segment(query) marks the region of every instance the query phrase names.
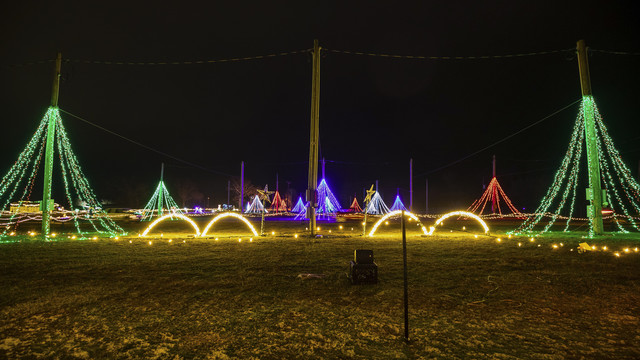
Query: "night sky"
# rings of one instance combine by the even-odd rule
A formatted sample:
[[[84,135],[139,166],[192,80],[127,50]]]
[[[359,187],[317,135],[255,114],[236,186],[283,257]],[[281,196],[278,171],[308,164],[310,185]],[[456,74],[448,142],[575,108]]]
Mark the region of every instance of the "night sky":
[[[2,134],[0,145],[0,171],[3,176],[32,135],[50,103],[53,62],[20,66],[29,62],[54,59],[59,49],[65,59],[58,107],[130,139],[193,164],[197,167],[148,150],[62,113],[63,120],[83,169],[99,198],[112,200],[121,206],[143,206],[159,180],[161,163],[165,163],[165,183],[180,204],[183,199],[188,206],[226,203],[229,176],[240,176],[240,161],[245,161],[245,177],[255,185],[275,188],[278,174],[280,191],[289,190],[296,199],[307,186],[311,82],[311,55],[303,53],[247,61],[194,65],[121,65],[87,64],[82,61],[160,62],[225,59],[310,49],[317,38],[324,49],[321,62],[320,155],[326,159],[326,179],[344,207],[377,180],[386,203],[390,206],[397,191],[409,203],[409,159],[414,158],[414,210],[424,212],[426,178],[429,182],[429,208],[432,213],[468,207],[491,179],[491,157],[496,154],[498,179],[517,207],[533,211],[548,188],[567,148],[578,104],[503,142],[453,165],[449,165],[514,133],[581,98],[575,43],[583,38],[592,49],[640,52],[640,4],[632,1],[566,2],[530,2],[508,1],[414,2],[422,5],[397,5],[393,2],[264,1],[260,2],[147,3],[129,2],[24,2],[5,3],[0,27]],[[640,56],[593,52],[589,59],[594,98],[617,146],[635,175],[640,158]],[[419,60],[349,55],[331,50],[430,56],[477,56],[567,50],[547,55],[481,60]]]

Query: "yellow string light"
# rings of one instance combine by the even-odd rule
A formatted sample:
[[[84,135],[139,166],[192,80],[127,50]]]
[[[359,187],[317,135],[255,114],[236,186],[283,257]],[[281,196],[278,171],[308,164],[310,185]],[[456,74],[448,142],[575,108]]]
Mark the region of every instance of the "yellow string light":
[[[238,219],[242,221],[249,227],[255,237],[259,235],[251,223],[243,216],[235,213],[227,212],[226,213],[222,213],[213,218],[207,225],[203,231],[201,236],[204,237],[212,226],[219,220],[226,217],[233,217]]]

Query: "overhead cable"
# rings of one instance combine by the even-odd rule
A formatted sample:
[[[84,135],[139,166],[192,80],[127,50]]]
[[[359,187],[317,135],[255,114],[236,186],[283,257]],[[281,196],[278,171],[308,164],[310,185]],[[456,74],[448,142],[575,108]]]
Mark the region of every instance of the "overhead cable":
[[[583,100],[580,98],[558,110],[527,126],[497,141],[481,149],[474,152],[455,161],[430,171],[419,174],[413,177],[419,177],[434,173],[441,170],[449,167],[459,163],[469,158],[478,154],[495,146],[532,127],[546,120],[578,103]]]
[[[254,56],[219,59],[202,60],[182,61],[158,61],[146,62],[124,61],[111,61],[89,60],[81,60],[69,59],[70,62],[77,63],[91,64],[114,65],[149,65],[153,66],[170,65],[192,65],[216,63],[235,62],[254,60],[270,58],[295,54],[308,53],[312,51],[312,49],[304,49],[302,50],[292,51],[275,53],[271,54]]]
[[[357,55],[375,57],[381,57],[401,59],[435,60],[480,60],[491,59],[514,58],[562,53],[569,51],[575,50],[575,48],[535,52],[511,54],[499,55],[468,56],[433,56],[411,55],[405,55],[367,52],[327,49],[323,48],[323,50],[334,53],[339,53],[353,55]]]
[[[68,112],[60,108],[60,111],[68,115],[84,122],[104,131],[121,138],[134,144],[144,148],[151,151],[175,160],[188,165],[199,169],[205,171],[217,174],[226,176],[231,177],[236,176],[227,173],[210,169],[202,166],[179,158],[148,146],[114,132],[74,114]]]

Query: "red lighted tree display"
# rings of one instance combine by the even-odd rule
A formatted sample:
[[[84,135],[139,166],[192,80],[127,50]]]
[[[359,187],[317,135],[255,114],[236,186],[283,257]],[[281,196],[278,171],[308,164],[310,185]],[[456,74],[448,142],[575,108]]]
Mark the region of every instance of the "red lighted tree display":
[[[494,176],[482,196],[471,205],[467,211],[472,213],[476,213],[480,215],[484,212],[487,203],[491,202],[491,213],[503,215],[501,204],[501,199],[511,213],[519,215],[521,214],[512,203],[501,187],[496,177]]]

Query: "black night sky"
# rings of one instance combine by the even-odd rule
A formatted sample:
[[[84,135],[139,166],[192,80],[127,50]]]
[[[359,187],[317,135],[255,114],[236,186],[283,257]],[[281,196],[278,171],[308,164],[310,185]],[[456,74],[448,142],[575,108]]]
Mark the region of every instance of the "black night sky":
[[[564,154],[578,109],[578,103],[498,145],[453,165],[447,166],[512,134],[581,98],[575,43],[584,38],[591,49],[640,52],[640,4],[632,1],[531,2],[511,1],[410,2],[409,6],[387,1],[347,2],[307,1],[281,2],[185,2],[166,4],[155,2],[23,2],[6,3],[0,28],[2,135],[0,143],[0,172],[4,175],[37,127],[50,102],[53,62],[16,66],[28,62],[53,59],[59,49],[64,57],[59,106],[64,110],[154,149],[200,166],[195,167],[140,147],[62,113],[64,123],[83,168],[100,199],[110,199],[122,206],[143,206],[158,181],[162,162],[166,163],[165,182],[177,199],[181,193],[198,193],[186,205],[215,205],[226,202],[228,175],[239,176],[241,160],[246,162],[245,175],[255,186],[275,188],[277,173],[281,192],[289,188],[295,198],[307,187],[311,82],[311,55],[304,53],[238,62],[184,65],[127,65],[83,64],[83,60],[145,62],[226,59],[309,49],[317,38],[324,49],[321,66],[320,153],[326,160],[326,180],[345,208],[355,193],[361,203],[363,190],[379,179],[380,191],[389,206],[398,188],[408,206],[409,159],[414,158],[414,210],[425,211],[425,180],[429,178],[429,206],[432,213],[468,207],[491,178],[491,156],[496,154],[498,179],[518,208],[534,209],[550,184]],[[639,55],[617,55],[593,51],[589,59],[594,97],[620,152],[632,171],[637,172],[640,155],[640,70]],[[331,50],[430,56],[473,56],[514,54],[566,49],[553,54],[499,59],[453,60],[396,59],[343,54]]]

